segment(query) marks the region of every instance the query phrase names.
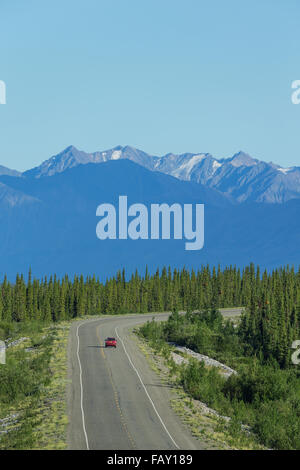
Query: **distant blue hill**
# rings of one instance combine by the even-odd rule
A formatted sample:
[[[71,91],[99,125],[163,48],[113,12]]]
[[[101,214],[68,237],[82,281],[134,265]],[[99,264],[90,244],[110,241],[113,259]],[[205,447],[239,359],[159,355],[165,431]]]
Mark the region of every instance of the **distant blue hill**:
[[[197,268],[206,263],[243,266],[253,261],[268,269],[287,263],[298,266],[300,262],[299,240],[300,236],[300,200],[296,199],[280,204],[248,203],[233,203],[231,198],[214,189],[189,181],[182,181],[174,177],[145,168],[127,159],[120,159],[96,165],[92,163],[78,165],[59,173],[38,178],[29,173],[14,177],[5,175],[0,176],[0,218],[1,222],[0,241],[1,276],[7,273],[10,279],[14,279],[17,272],[27,273],[29,266],[37,277],[55,273],[59,275],[81,273],[86,275],[94,273],[104,279],[125,266],[128,275],[137,270],[144,272],[145,266],[151,271],[163,266]],[[205,245],[201,251],[184,251],[184,240],[99,240],[96,236],[96,209],[99,204],[107,202],[117,205],[118,195],[127,195],[129,204],[138,202],[147,205],[154,203],[205,203]]]
[[[38,178],[55,175],[78,165],[91,163],[98,164],[112,160],[121,160],[126,159],[138,164],[152,171],[158,171],[175,177],[181,180],[202,184],[206,186],[220,191],[237,202],[256,202],[279,203],[286,202],[291,199],[300,198],[300,167],[294,167],[284,168],[271,162],[267,163],[252,157],[241,150],[230,158],[217,159],[207,152],[177,154],[169,153],[160,157],[150,155],[143,151],[129,146],[118,146],[108,150],[89,153],[78,150],[73,146],[69,146],[65,150],[45,161],[38,166],[25,172],[24,175]]]

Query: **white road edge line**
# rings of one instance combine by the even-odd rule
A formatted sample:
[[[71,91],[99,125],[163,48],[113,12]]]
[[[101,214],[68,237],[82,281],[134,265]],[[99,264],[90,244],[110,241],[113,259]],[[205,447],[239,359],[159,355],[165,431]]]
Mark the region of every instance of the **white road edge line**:
[[[139,373],[136,368],[132,362],[130,357],[126,349],[122,339],[119,335],[116,326],[115,331],[117,336],[121,342],[123,346],[125,352],[132,367],[136,373],[144,389],[147,396],[153,407],[153,408],[157,415],[164,429],[176,448],[180,449],[180,447],[178,446],[173,438],[169,432],[167,428],[159,414],[147,390],[141,378]]]
[[[84,324],[89,322],[90,323],[97,321],[101,321],[102,318],[92,319],[88,319],[84,321],[77,326],[76,334],[77,338],[77,357],[79,366],[80,388],[80,401],[82,420],[83,433],[84,433],[87,450],[90,450],[87,432],[86,430],[85,417],[83,405],[83,389],[82,372],[82,368],[79,353],[80,340],[79,339],[79,328]]]
[[[89,445],[88,437],[87,435],[85,423],[85,418],[83,406],[83,391],[82,374],[82,370],[81,363],[79,355],[79,345],[80,343],[78,331],[79,329],[86,321],[78,325],[76,335],[77,333],[77,355],[79,367],[80,375],[80,388],[81,392],[80,403],[81,408],[82,420],[83,430],[85,438],[87,450],[90,450]]]
[[[83,405],[83,391],[82,372],[82,368],[79,353],[79,349],[80,343],[79,336],[78,332],[80,327],[84,324],[89,322],[90,323],[97,321],[101,321],[103,319],[101,318],[97,318],[92,320],[88,319],[84,321],[77,326],[76,334],[77,338],[77,357],[79,366],[80,376],[80,388],[81,394],[80,401],[82,420],[83,431],[85,438],[87,450],[90,450],[89,445],[88,437],[86,429],[85,418],[84,410]]]

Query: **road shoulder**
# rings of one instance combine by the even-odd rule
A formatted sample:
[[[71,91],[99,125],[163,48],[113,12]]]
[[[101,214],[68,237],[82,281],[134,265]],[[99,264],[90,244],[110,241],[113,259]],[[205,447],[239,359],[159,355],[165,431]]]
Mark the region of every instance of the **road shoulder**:
[[[132,340],[144,356],[149,366],[163,384],[168,387],[170,404],[173,410],[178,416],[188,432],[200,443],[202,449],[213,450],[234,450],[239,449],[235,445],[231,435],[226,430],[226,424],[218,417],[217,413],[212,414],[209,408],[199,401],[191,398],[183,389],[183,388],[178,382],[176,372],[172,370],[170,363],[163,355],[152,349],[148,342],[135,332],[135,328],[130,330]],[[249,450],[253,448],[245,443],[244,448]]]
[[[142,380],[168,430],[182,451],[191,449],[198,450],[204,450],[215,449],[216,447],[212,441],[207,441],[200,435],[193,434],[192,430],[177,412],[176,407],[174,407],[174,402],[180,404],[183,398],[178,394],[178,390],[176,384],[172,383],[161,368],[159,361],[154,361],[153,354],[142,341],[134,332],[137,326],[127,326],[122,330],[123,339],[125,339],[126,348],[137,369],[141,375]]]

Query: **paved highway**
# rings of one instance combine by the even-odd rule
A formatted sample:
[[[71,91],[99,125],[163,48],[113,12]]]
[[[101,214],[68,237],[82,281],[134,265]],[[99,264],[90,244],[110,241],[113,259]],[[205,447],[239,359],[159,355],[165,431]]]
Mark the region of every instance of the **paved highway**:
[[[71,326],[69,345],[69,370],[70,382],[68,396],[69,419],[68,444],[69,449],[143,450],[191,449],[200,449],[204,446],[191,435],[171,408],[169,403],[171,390],[161,383],[157,375],[152,369],[134,341],[130,340],[130,329],[136,325],[152,319],[153,315],[146,315],[102,317],[96,320],[76,322]],[[106,336],[116,336],[118,341],[118,348],[103,348]],[[167,314],[154,315],[162,319],[167,319]]]
[[[195,449],[204,449],[204,444],[194,438],[172,409],[170,403],[172,389],[161,383],[157,375],[150,367],[144,355],[130,336],[133,327],[149,320],[154,316],[165,321],[169,314],[113,316],[76,322],[71,326],[68,350],[69,368],[68,407],[69,412],[68,449],[142,450]],[[104,348],[104,339],[109,336],[117,337],[118,348]]]

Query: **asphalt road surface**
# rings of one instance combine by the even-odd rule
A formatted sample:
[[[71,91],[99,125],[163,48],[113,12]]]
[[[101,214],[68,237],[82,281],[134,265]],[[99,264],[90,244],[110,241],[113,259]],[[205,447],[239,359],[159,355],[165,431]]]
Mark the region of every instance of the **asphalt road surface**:
[[[232,319],[237,318],[240,316],[244,309],[243,307],[239,307],[237,308],[221,308],[220,310],[222,314],[225,319],[230,318]]]
[[[165,321],[169,314],[140,315],[100,317],[96,319],[76,322],[71,326],[68,351],[69,369],[68,406],[69,416],[68,449],[107,450],[157,450],[180,449],[184,450],[205,448],[204,444],[195,438],[172,409],[170,405],[172,390],[167,386],[161,383],[159,378],[149,365],[144,355],[130,336],[133,327],[149,320],[154,316]],[[104,348],[104,341],[107,336],[117,337],[117,348]]]

